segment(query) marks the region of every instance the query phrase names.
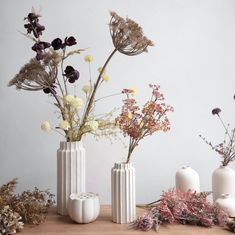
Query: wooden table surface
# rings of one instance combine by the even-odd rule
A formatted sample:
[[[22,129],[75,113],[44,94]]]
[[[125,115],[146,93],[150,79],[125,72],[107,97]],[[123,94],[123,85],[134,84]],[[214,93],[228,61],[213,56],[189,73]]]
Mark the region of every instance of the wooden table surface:
[[[131,229],[125,224],[120,225],[112,222],[111,219],[111,210],[110,206],[101,206],[101,211],[99,216],[97,220],[92,223],[88,224],[77,224],[72,221],[66,216],[61,216],[56,214],[56,209],[54,208],[50,211],[45,222],[42,224],[37,226],[27,225],[25,227],[18,235],[29,235],[33,234],[40,235],[53,235],[57,234],[74,235],[89,235],[98,234],[110,235],[141,234],[150,235],[154,234],[165,235],[219,235],[234,234],[224,228],[219,227],[215,226],[211,228],[206,228],[197,226],[183,225],[162,225],[158,233],[152,230],[153,231],[146,232],[138,230]],[[140,215],[145,211],[142,209],[137,209],[137,214]]]

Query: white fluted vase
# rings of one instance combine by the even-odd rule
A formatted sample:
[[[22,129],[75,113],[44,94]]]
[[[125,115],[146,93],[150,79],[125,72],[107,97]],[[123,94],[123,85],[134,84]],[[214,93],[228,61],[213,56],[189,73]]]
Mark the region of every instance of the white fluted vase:
[[[223,194],[230,194],[232,198],[234,198],[235,200],[235,171],[231,168],[227,166],[221,166],[215,170],[212,175],[212,184],[213,198],[214,202]]]
[[[135,220],[136,218],[136,209],[135,186],[135,170],[131,163],[130,163],[119,162],[114,164],[114,166],[111,171],[111,176],[112,198],[112,221],[116,223],[123,224],[129,223]]]
[[[57,213],[63,215],[68,215],[68,206],[69,198],[71,193],[75,193],[77,194],[85,192],[85,150],[81,141],[71,142],[65,142],[60,142],[60,147],[57,151]]]
[[[193,169],[189,166],[184,166],[179,170],[177,171],[175,177],[176,189],[178,189],[183,192],[187,192],[189,190],[200,192],[200,182],[198,173]]]

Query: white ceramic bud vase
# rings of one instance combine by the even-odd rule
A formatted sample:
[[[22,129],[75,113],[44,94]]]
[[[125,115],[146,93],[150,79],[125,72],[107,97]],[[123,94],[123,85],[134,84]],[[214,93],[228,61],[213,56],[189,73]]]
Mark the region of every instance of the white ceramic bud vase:
[[[64,215],[68,215],[68,204],[69,196],[73,193],[80,193],[85,192],[85,150],[81,141],[73,142],[64,142],[60,142],[60,147],[57,151],[57,210],[58,214]]]
[[[112,198],[112,221],[116,223],[123,224],[129,223],[135,220],[136,218],[136,210],[135,187],[135,169],[133,168],[131,163],[130,163],[119,162],[114,164],[114,166],[111,171],[111,176]]]
[[[231,168],[227,166],[221,166],[215,170],[212,175],[212,185],[213,197],[214,203],[218,197],[219,198],[222,194],[230,194],[232,198],[235,198],[235,171]]]
[[[97,194],[93,193],[84,193],[80,194],[71,194],[69,200],[68,212],[71,219],[78,223],[89,223],[94,221],[98,216],[100,211],[100,207],[99,198]]]
[[[176,189],[178,189],[183,192],[187,192],[189,190],[200,192],[200,182],[198,173],[193,169],[189,166],[184,166],[179,170],[177,171],[175,177]]]
[[[230,217],[235,217],[235,199],[231,198],[231,195],[229,194],[223,194],[217,199],[216,199],[215,203],[221,208],[228,213]]]

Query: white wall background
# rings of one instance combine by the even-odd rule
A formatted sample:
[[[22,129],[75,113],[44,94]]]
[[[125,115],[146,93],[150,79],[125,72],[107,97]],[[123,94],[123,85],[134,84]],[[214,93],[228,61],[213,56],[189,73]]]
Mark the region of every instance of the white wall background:
[[[136,87],[138,91],[137,95],[139,103],[144,103],[149,96],[148,83],[155,83],[160,84],[169,104],[174,106],[175,112],[170,115],[172,130],[166,134],[158,133],[142,141],[134,153],[132,161],[136,169],[137,185],[137,202],[149,202],[158,198],[162,191],[174,186],[174,174],[183,165],[190,165],[200,173],[201,190],[211,190],[211,172],[220,165],[219,156],[214,152],[198,137],[200,133],[216,143],[222,140],[224,131],[217,118],[211,115],[211,109],[218,106],[222,108],[224,120],[234,126],[235,104],[232,98],[235,90],[235,0],[128,0],[124,1],[112,0],[97,1],[93,0],[53,0],[49,1],[23,0],[19,1],[9,0],[0,0],[0,54],[1,58],[0,87],[0,185],[14,177],[19,177],[18,192],[36,186],[43,189],[49,188],[52,192],[56,193],[56,153],[61,137],[55,133],[46,134],[40,130],[41,121],[48,120],[56,125],[57,121],[54,114],[55,109],[51,104],[51,100],[41,92],[31,92],[17,91],[13,88],[8,88],[7,83],[34,54],[31,50],[32,42],[17,32],[23,30],[24,18],[34,5],[37,8],[42,7],[42,16],[41,23],[46,26],[46,30],[43,34],[44,41],[50,41],[58,36],[62,38],[72,35],[76,36],[79,48],[89,48],[86,53],[94,55],[93,74],[103,62],[112,49],[112,43],[109,34],[108,23],[110,18],[108,10],[113,10],[123,17],[128,16],[138,22],[143,28],[146,35],[155,42],[155,47],[151,48],[149,52],[132,58],[117,53],[107,69],[111,79],[100,92],[100,95],[118,92],[125,87]],[[95,141],[93,137],[88,137],[83,140],[87,151],[87,190],[100,193],[101,203],[110,203],[110,170],[114,162],[122,160],[126,155],[126,150],[119,141],[111,145],[108,140]],[[78,85],[88,82],[88,71],[82,55],[72,59],[71,64],[80,69],[81,75]],[[116,97],[105,101],[98,111],[120,105],[122,97]]]

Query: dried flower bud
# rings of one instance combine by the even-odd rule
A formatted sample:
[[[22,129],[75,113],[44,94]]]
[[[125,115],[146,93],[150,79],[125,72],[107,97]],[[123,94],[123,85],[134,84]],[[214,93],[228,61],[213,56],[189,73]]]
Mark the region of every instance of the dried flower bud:
[[[58,50],[62,48],[63,46],[62,40],[59,38],[54,39],[51,43],[51,47],[52,46],[54,50]]]
[[[66,37],[65,40],[65,45],[68,46],[72,46],[76,44],[77,44],[76,39],[72,36],[68,37]]]
[[[103,73],[102,77],[101,75],[103,81],[107,81],[105,82],[109,81],[110,78],[109,77],[107,74]]]
[[[127,55],[132,56],[137,55],[143,52],[147,52],[148,45],[149,46],[153,46],[153,43],[146,37],[143,34],[142,28],[135,22],[132,20],[128,18],[124,19],[119,16],[114,12],[111,12],[111,18],[109,26],[110,28],[110,32],[114,46],[119,52]]]
[[[92,87],[89,85],[84,85],[82,89],[84,93],[88,94],[91,93]]]
[[[64,130],[68,130],[70,127],[70,125],[68,121],[66,120],[64,120],[59,123],[59,128],[63,129]]]
[[[50,123],[48,121],[44,121],[41,125],[41,128],[42,130],[47,132],[51,130]]]
[[[77,69],[76,71],[72,66],[67,66],[64,72],[66,73],[64,75],[67,77],[69,82],[72,83],[73,83],[79,78],[80,74]]]
[[[84,58],[85,62],[91,62],[93,60],[93,56],[91,55],[86,55]]]
[[[221,111],[221,109],[219,108],[215,108],[212,110],[212,114],[215,115],[219,115],[219,114]]]

